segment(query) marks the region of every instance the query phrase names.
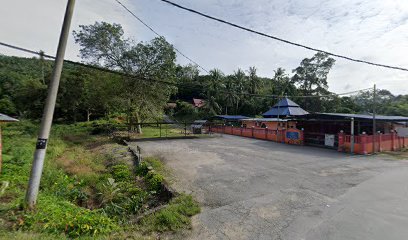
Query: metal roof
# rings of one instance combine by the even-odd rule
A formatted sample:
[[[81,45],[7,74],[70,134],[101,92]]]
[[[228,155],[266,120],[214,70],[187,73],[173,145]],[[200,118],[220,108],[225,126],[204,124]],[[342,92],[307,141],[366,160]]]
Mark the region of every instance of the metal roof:
[[[285,97],[272,107],[275,107],[301,107],[298,104],[289,99],[290,98]]]
[[[0,112],[0,122],[16,122],[20,120],[15,119],[4,114],[1,114]]]
[[[194,123],[205,123],[208,121],[206,120],[195,120]]]
[[[250,118],[246,119],[242,119],[242,121],[252,121],[267,122],[274,122],[278,121],[280,122],[284,122],[288,121],[287,119],[273,118]]]
[[[285,97],[276,104],[269,110],[263,114],[264,117],[281,116],[295,116],[308,114],[308,112],[303,109],[297,104],[291,100]]]
[[[246,119],[250,118],[245,116],[239,115],[217,115],[211,118],[215,119],[228,120],[234,120]]]
[[[315,114],[310,114],[298,117],[298,118],[317,119],[315,118],[334,119],[348,119],[353,118],[356,120],[372,120],[373,116],[369,114],[357,114],[337,113],[313,113]],[[403,122],[408,122],[408,117],[400,116],[394,116],[376,115],[376,120],[379,121],[384,121]]]

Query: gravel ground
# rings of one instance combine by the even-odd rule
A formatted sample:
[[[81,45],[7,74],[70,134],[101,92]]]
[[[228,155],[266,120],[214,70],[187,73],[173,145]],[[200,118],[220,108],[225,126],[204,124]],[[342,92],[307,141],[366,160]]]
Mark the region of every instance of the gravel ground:
[[[293,146],[253,139],[225,135],[221,137],[189,140],[171,140],[133,143],[131,147],[141,146],[145,155],[155,155],[160,157],[173,172],[174,177],[172,185],[176,190],[193,194],[203,207],[203,212],[193,218],[193,230],[179,238],[194,239],[323,239],[408,239],[408,165],[408,161],[393,159],[384,155],[374,156],[352,156],[332,150],[301,146]]]

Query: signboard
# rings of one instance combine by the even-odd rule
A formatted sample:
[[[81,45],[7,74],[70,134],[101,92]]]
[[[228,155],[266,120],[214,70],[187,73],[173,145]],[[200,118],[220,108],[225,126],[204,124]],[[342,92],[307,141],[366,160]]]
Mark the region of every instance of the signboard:
[[[292,140],[298,140],[299,138],[299,133],[297,132],[286,132],[286,138]]]
[[[334,146],[335,138],[335,135],[331,134],[325,134],[325,146],[335,147]]]
[[[408,137],[408,128],[404,127],[398,127],[400,128],[396,128],[397,135],[400,137]]]

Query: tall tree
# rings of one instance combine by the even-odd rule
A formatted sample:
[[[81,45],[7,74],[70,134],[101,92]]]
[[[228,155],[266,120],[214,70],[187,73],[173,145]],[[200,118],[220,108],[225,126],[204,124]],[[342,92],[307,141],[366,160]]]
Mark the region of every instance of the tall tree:
[[[221,71],[217,69],[214,69],[210,71],[208,82],[206,84],[206,108],[209,114],[212,115],[218,114],[221,110],[221,106],[218,102],[218,100],[222,91],[225,91],[225,86],[223,83],[224,75]]]
[[[124,77],[122,82],[121,89],[122,103],[127,112],[129,127],[131,130],[136,124],[138,133],[141,129],[140,123],[147,118],[160,118],[163,110],[172,93],[176,92],[176,88],[169,85],[161,84],[155,81],[150,81],[147,79],[158,79],[171,83],[175,82],[176,64],[175,65],[176,55],[173,46],[168,43],[164,38],[160,37],[154,39],[147,43],[142,42],[135,44],[133,40],[125,38],[122,26],[118,24],[111,24],[104,22],[96,22],[95,24],[86,26],[81,25],[80,30],[74,32],[75,41],[81,46],[80,52],[81,57],[91,63],[96,64],[112,69],[118,69],[126,73],[135,75],[140,77]]]
[[[300,66],[293,70],[295,74],[291,79],[292,83],[298,86],[299,92],[303,95],[324,95],[330,93],[328,90],[328,86],[327,77],[331,68],[334,66],[335,60],[325,53],[318,52],[311,58],[306,58],[302,60]],[[310,111],[321,111],[322,105],[322,100],[318,98],[306,98],[299,101],[303,107]]]
[[[257,94],[262,87],[262,83],[261,79],[257,76],[257,69],[254,67],[250,67],[248,71],[248,75],[249,91],[250,94]]]

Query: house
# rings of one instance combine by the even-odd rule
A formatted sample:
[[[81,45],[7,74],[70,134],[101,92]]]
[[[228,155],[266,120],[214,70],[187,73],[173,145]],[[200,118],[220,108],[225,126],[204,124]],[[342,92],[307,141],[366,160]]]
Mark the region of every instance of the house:
[[[277,104],[268,111],[263,114],[264,118],[250,118],[243,116],[235,116],[223,115],[215,116],[214,119],[224,120],[219,124],[212,125],[210,131],[227,134],[273,141],[291,144],[310,145],[335,149],[339,151],[360,154],[367,154],[375,152],[388,151],[399,151],[408,147],[408,117],[400,116],[392,116],[376,115],[374,120],[373,115],[365,114],[325,113],[316,113],[310,114],[288,98],[284,98]]]
[[[201,99],[193,98],[192,102],[193,106],[197,108],[201,108],[201,107],[205,106],[205,100]]]
[[[267,112],[263,113],[263,117],[266,118],[284,118],[298,116],[305,115],[309,113],[303,109],[297,104],[288,98],[286,97],[282,99],[269,110]]]
[[[374,126],[373,115],[367,114],[326,113],[314,113],[296,117],[297,125],[298,128],[304,129],[304,138],[305,144],[318,146],[322,146],[335,149],[339,151],[350,152],[360,154],[366,154],[374,152],[389,151],[397,151],[402,149],[408,147],[408,137],[398,135],[397,131],[401,132],[405,131],[404,123],[408,123],[408,117],[398,116],[393,116],[375,115],[375,128]]]
[[[249,118],[247,119],[242,119],[240,120],[241,124],[242,127],[247,128],[251,128],[260,129],[265,128],[273,130],[279,130],[291,128],[296,128],[296,121],[291,120],[287,119],[269,118]]]
[[[208,121],[206,120],[195,120],[191,125],[191,129],[194,135],[195,134],[200,134],[207,133],[208,129]]]

